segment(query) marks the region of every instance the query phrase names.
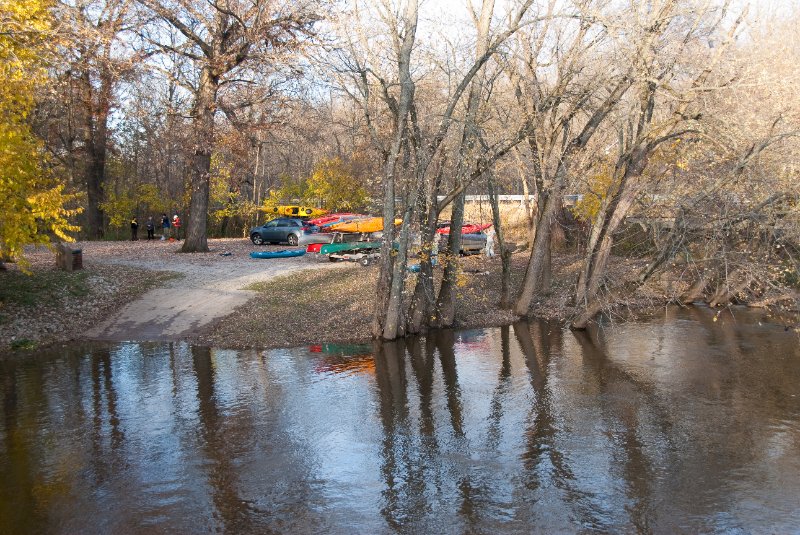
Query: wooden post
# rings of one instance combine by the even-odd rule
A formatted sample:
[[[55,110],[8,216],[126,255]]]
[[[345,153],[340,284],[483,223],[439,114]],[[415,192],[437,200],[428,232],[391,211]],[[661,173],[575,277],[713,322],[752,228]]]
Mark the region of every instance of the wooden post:
[[[58,269],[69,272],[73,271],[73,264],[72,247],[64,243],[58,243],[56,246],[56,265]]]

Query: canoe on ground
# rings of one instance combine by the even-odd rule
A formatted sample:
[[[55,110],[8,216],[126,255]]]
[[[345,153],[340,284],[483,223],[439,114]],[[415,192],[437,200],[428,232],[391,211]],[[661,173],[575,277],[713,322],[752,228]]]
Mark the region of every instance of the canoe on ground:
[[[351,242],[349,243],[335,243],[322,245],[319,252],[322,254],[327,254],[351,251],[360,251],[378,249],[381,247],[381,242]]]
[[[306,248],[306,252],[309,253],[319,253],[321,249],[324,244],[322,243],[311,243],[313,244],[309,244]]]
[[[384,230],[383,229],[383,217],[371,217],[373,218],[358,219],[346,222],[340,223],[330,226],[330,230],[337,232],[351,232],[370,233]],[[398,225],[402,223],[402,219],[395,219],[395,225]]]
[[[301,256],[305,254],[307,250],[301,249],[296,249],[292,250],[270,251],[254,251],[250,253],[251,258],[262,259],[281,258],[296,257]]]

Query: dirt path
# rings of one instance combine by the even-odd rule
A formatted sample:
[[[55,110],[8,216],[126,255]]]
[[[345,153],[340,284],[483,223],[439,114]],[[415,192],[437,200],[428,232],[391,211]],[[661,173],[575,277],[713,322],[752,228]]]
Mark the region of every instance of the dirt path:
[[[183,339],[194,330],[216,319],[226,316],[253,297],[254,293],[243,289],[252,283],[267,280],[277,276],[308,269],[330,267],[305,257],[265,260],[255,260],[249,257],[249,251],[260,250],[245,240],[209,240],[210,253],[198,254],[181,254],[176,252],[178,245],[173,243],[141,241],[121,244],[115,254],[109,254],[108,245],[95,242],[82,244],[84,258],[103,263],[115,263],[145,270],[174,271],[183,276],[169,282],[166,286],[152,290],[122,308],[85,334],[88,339],[111,341],[167,341]],[[221,253],[231,253],[228,257]]]

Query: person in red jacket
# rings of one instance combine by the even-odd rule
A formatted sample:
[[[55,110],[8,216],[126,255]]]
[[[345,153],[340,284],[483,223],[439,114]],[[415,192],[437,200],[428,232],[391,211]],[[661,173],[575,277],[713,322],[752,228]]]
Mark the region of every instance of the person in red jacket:
[[[172,224],[175,230],[176,239],[180,241],[180,233],[181,221],[178,215],[176,213],[173,217]]]

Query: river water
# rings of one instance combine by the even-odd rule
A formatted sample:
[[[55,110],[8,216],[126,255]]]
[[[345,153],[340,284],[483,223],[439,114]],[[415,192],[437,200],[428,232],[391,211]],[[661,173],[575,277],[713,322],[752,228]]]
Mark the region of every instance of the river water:
[[[173,344],[136,343],[67,347],[32,357],[0,360],[0,533],[251,533],[633,533],[800,533],[800,352],[797,335],[744,310],[716,317],[711,309],[673,309],[647,322],[616,325],[592,334],[574,334],[552,323],[520,323],[508,328],[439,333],[426,339],[380,345],[323,345],[288,350],[232,351]]]

